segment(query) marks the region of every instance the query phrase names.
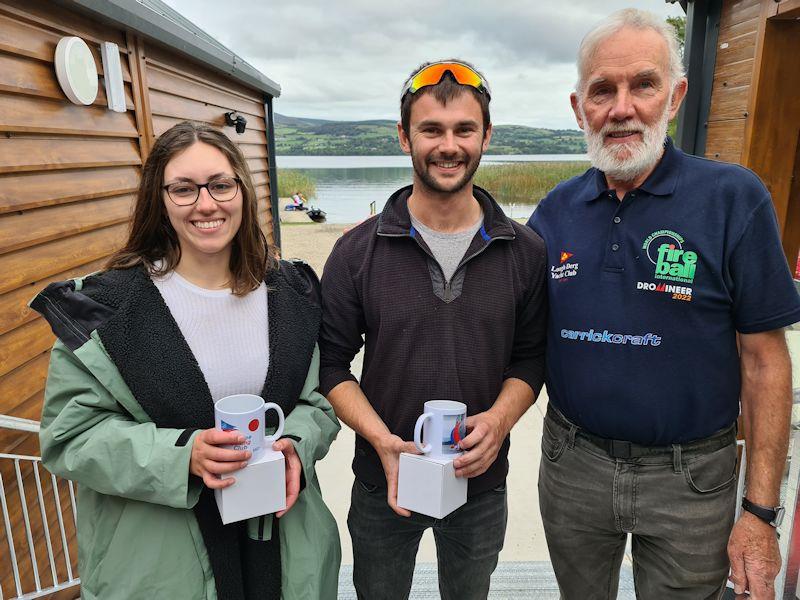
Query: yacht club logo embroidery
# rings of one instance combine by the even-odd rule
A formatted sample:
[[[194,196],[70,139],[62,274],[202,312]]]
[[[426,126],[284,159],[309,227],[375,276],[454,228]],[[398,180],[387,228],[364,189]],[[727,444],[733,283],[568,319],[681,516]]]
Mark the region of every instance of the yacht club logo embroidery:
[[[573,253],[563,250],[560,252],[560,262],[559,266],[552,265],[550,272],[552,279],[562,281],[577,275],[579,266],[578,262],[569,262],[569,259],[573,257]]]
[[[664,229],[653,232],[645,240],[642,247],[651,263],[655,266],[654,271],[654,278],[658,279],[690,284],[694,282],[698,257],[697,252],[684,249],[685,240],[681,235],[673,231]]]

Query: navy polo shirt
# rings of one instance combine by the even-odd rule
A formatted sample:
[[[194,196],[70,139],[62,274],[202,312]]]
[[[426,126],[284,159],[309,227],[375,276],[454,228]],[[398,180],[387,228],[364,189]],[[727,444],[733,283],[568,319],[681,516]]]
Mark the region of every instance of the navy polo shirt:
[[[546,380],[550,401],[571,421],[598,436],[650,445],[664,445],[704,438],[733,423],[739,414],[740,368],[735,332],[754,333],[778,329],[800,320],[800,301],[781,247],[774,210],[769,193],[755,174],[742,167],[683,154],[667,139],[664,156],[649,178],[620,202],[607,185],[603,173],[594,168],[557,186],[538,206],[528,223],[545,240],[548,254],[549,315]]]

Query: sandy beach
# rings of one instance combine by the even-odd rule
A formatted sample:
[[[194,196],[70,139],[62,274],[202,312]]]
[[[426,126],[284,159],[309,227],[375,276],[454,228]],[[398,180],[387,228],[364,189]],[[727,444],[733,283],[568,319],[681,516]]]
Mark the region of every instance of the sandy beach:
[[[509,460],[511,465],[508,486],[509,517],[505,545],[500,557],[500,561],[548,561],[548,555],[538,505],[537,481],[543,416],[547,404],[544,393],[513,430]],[[342,561],[344,565],[352,564],[352,550],[346,522],[353,476],[351,469],[354,447],[354,433],[344,425],[342,431],[332,446],[329,454],[318,466],[319,477],[325,499],[337,520],[342,544]],[[282,256],[286,258],[300,258],[309,263],[320,276],[327,258],[335,242],[350,225],[336,224],[316,224],[300,218],[306,215],[288,213],[291,217],[281,224]],[[418,555],[418,562],[436,562],[435,548],[432,535],[428,531],[423,538]],[[354,361],[352,368],[355,375],[359,377],[361,369],[361,354]]]

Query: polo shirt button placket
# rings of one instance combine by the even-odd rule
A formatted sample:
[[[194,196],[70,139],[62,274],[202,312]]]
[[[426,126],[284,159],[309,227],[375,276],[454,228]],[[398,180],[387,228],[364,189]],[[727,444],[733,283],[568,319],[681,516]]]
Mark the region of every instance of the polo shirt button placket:
[[[615,243],[616,244],[612,244],[611,249],[616,252],[617,251],[619,250],[619,245]]]
[[[619,224],[621,221],[621,217],[617,216],[615,216],[613,220],[613,221],[615,224]]]

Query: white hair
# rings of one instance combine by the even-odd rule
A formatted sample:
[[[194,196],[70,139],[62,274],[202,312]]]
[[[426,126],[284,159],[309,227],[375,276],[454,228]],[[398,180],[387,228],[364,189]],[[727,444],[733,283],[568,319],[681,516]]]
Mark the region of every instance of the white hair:
[[[585,82],[586,73],[589,64],[601,43],[625,27],[640,30],[651,29],[657,32],[665,41],[668,48],[669,70],[672,87],[684,76],[684,68],[679,48],[679,43],[673,26],[652,13],[632,8],[628,8],[617,11],[599,23],[584,36],[579,49],[577,64],[579,76],[575,91],[581,96]]]

